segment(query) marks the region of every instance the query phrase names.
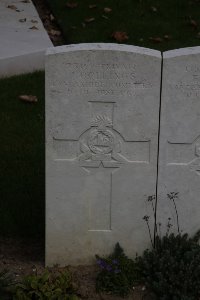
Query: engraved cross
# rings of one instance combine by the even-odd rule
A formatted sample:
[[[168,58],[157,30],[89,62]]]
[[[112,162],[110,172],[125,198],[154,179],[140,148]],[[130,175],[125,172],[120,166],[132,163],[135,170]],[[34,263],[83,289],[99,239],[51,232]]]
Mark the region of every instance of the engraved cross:
[[[172,166],[174,165],[179,166],[183,166],[188,167],[190,171],[194,172],[198,175],[200,175],[200,136],[198,136],[193,142],[189,143],[182,143],[168,142],[168,161],[167,165]]]
[[[149,163],[150,147],[150,140],[136,141],[126,141],[119,132],[115,130],[113,126],[114,102],[90,102],[92,119],[91,117],[91,127],[84,131],[77,140],[70,140],[54,138],[54,142],[59,143],[61,140],[69,143],[78,143],[79,149],[77,155],[74,159],[87,173],[85,184],[87,192],[87,199],[89,202],[89,230],[94,231],[111,230],[112,228],[111,216],[112,208],[113,178],[113,174],[123,165],[129,163]],[[62,160],[67,162],[67,159]]]

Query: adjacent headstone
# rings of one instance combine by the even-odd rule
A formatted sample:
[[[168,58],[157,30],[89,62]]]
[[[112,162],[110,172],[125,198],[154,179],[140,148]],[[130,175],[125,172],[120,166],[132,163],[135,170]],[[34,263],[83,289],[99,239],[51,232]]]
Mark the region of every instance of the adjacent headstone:
[[[195,47],[169,51],[164,53],[163,62],[163,79],[162,90],[161,113],[160,146],[158,184],[158,222],[161,222],[162,231],[165,232],[168,221],[173,225],[172,229],[176,232],[178,227],[177,220],[181,229],[184,232],[193,233],[200,228],[200,47]],[[171,193],[178,193],[178,199],[175,199],[175,203],[166,196]]]
[[[0,77],[8,76],[31,72],[38,70],[44,70],[45,52],[48,47],[52,47],[53,45],[46,31],[45,30],[37,12],[31,0],[27,1],[15,0],[0,0],[0,35],[1,39],[0,52]]]
[[[46,261],[46,265],[87,264],[93,262],[95,254],[109,254],[118,241],[128,254],[132,256],[137,252],[141,253],[149,244],[149,237],[143,217],[146,213],[146,200],[148,196],[156,193],[157,159],[160,94],[161,60],[160,52],[153,50],[130,46],[110,44],[84,44],[65,46],[49,49],[46,58]]]

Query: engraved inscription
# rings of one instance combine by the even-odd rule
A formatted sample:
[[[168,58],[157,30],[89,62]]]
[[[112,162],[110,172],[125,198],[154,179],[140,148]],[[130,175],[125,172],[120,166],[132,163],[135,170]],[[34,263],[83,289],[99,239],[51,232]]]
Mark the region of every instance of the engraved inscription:
[[[94,92],[104,96],[115,95],[124,96],[133,96],[139,90],[144,90],[152,88],[152,83],[146,79],[145,75],[141,76],[137,70],[136,65],[121,65],[113,63],[114,64],[98,64],[94,63],[92,67],[87,64],[73,62],[71,63],[66,63],[66,72],[69,72],[69,76],[70,80],[65,81],[65,85],[68,93],[78,95],[85,95]],[[78,72],[78,78],[76,77]]]
[[[170,86],[171,86],[171,88],[179,90],[183,92],[188,98],[193,97],[200,97],[200,68],[196,65],[188,65],[190,66],[186,66],[183,70],[183,77],[178,83],[174,84],[173,82]],[[186,80],[184,77],[185,77],[184,74],[186,75]]]

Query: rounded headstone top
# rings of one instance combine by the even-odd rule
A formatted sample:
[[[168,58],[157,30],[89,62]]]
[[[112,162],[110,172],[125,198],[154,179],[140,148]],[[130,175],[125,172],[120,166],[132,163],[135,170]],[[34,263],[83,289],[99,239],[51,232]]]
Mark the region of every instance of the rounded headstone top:
[[[171,58],[181,56],[191,55],[200,54],[200,46],[196,46],[194,47],[189,47],[177,49],[167,51],[163,53],[163,58]]]
[[[75,51],[95,51],[97,50],[114,51],[129,52],[139,54],[157,57],[160,59],[161,55],[160,51],[159,51],[152,49],[141,47],[130,45],[119,44],[109,43],[83,43],[81,44],[74,44],[62,46],[48,48],[46,54],[47,55],[58,54]]]

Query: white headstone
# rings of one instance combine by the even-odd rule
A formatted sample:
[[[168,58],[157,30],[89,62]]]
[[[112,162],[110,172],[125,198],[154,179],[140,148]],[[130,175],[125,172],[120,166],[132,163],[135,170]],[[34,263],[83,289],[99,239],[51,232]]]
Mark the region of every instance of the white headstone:
[[[95,254],[105,255],[111,252],[115,243],[119,242],[129,255],[133,256],[136,252],[141,252],[149,243],[149,238],[143,217],[146,213],[146,197],[155,193],[156,189],[158,132],[160,92],[161,58],[160,52],[153,50],[130,46],[110,44],[83,44],[65,46],[49,49],[46,58],[46,261],[46,265],[87,264],[93,262]]]
[[[180,230],[192,234],[200,228],[200,47],[195,47],[169,51],[164,53],[162,95],[161,116],[159,174],[158,189],[159,200],[158,203],[158,221],[162,223],[162,230],[166,231],[167,218],[172,218],[171,222],[175,231],[177,230],[177,219],[176,210],[173,201],[167,198],[167,194],[172,192],[179,193],[179,198],[175,200],[179,220]]]

